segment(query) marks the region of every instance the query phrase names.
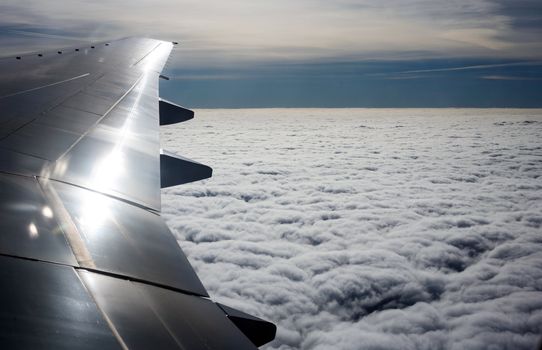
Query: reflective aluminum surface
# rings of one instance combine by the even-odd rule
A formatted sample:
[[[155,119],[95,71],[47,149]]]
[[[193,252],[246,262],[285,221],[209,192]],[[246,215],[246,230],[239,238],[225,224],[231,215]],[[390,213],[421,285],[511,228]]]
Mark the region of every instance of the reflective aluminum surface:
[[[101,314],[93,300],[72,268],[53,264],[0,256],[0,283],[2,287],[0,291],[0,345],[3,349],[122,349]]]
[[[71,183],[102,192],[122,197],[157,210],[160,210],[159,139],[159,127],[157,117],[157,77],[147,77],[140,80],[137,86],[87,134],[62,157],[57,161],[52,170],[51,178]]]
[[[173,287],[192,293],[207,296],[206,291],[168,228],[160,216],[135,206],[92,191],[86,190],[62,183],[51,182],[52,189],[59,197],[74,223],[93,261],[91,267],[101,270]]]
[[[121,337],[130,348],[141,349],[155,348],[206,349],[257,349],[236,327],[219,307],[209,300],[135,282],[123,281],[89,272],[80,272],[81,276],[88,288],[95,296],[97,303],[112,321]]]
[[[33,178],[14,175],[0,174],[0,253],[72,265],[77,264],[61,228],[58,224],[55,210],[48,203],[45,199],[37,181]]]
[[[0,59],[0,151],[22,154],[26,156],[49,161],[41,169],[34,171],[33,175],[52,178],[124,198],[155,210],[160,210],[158,76],[172,48],[172,44],[151,39],[130,38],[90,47],[71,48],[49,53],[24,55],[18,60],[12,57]],[[17,169],[18,161],[8,167],[15,173],[28,172],[29,168]],[[112,177],[106,183],[100,179],[105,167]]]
[[[129,38],[111,42],[0,59],[0,284],[0,347],[70,349],[148,348],[213,349],[255,349],[253,345],[217,305],[204,297],[208,294],[160,215],[160,181],[171,185],[210,176],[212,169],[181,157],[162,155],[164,162],[160,163],[158,78],[172,47],[171,43],[141,38]],[[191,112],[164,102],[162,109],[163,119],[172,122],[191,117]]]
[[[145,295],[138,287],[131,282],[81,270],[79,274],[90,292],[93,294],[96,301],[100,308],[112,322],[116,330],[126,345],[130,349],[181,349],[175,340],[161,322],[159,318],[148,303]]]
[[[137,206],[160,210],[159,116],[158,109],[158,77],[173,44],[149,39],[130,38],[85,48],[60,50],[62,54],[25,55],[19,60],[6,58],[0,61],[0,90],[0,124],[5,135],[0,135],[0,172],[38,176],[49,204],[38,189],[34,197],[25,197],[17,187],[4,186],[6,209],[3,214],[18,218],[2,224],[10,231],[1,237],[6,241],[4,253],[93,268],[173,287],[195,294],[208,295],[166,225],[160,217]],[[10,209],[17,200],[35,206],[50,206],[56,213],[50,223],[34,218],[34,212],[16,212]],[[34,224],[39,234],[29,238],[27,227]],[[16,180],[38,186],[34,179]],[[74,185],[55,184],[51,179]],[[121,200],[101,195],[95,192],[103,193]],[[34,241],[44,241],[39,247]],[[13,225],[22,226],[14,230]]]
[[[31,176],[35,176],[42,173],[50,166],[50,162],[46,160],[6,149],[0,149],[0,171],[5,173],[16,174]]]
[[[48,85],[35,85],[41,82],[30,82],[27,88],[17,92],[0,97],[0,137],[5,137],[30,123],[42,113],[54,107],[87,84],[92,81],[91,76],[86,74],[71,77],[66,80],[58,80]],[[4,72],[4,67],[0,66],[0,72]],[[3,79],[0,79],[0,85],[3,86]]]
[[[40,116],[32,123],[41,126],[46,126],[62,130],[76,134],[82,135],[88,131],[93,126],[97,123],[101,116],[89,112],[85,112],[74,108],[70,108],[62,105],[60,105]]]
[[[36,157],[49,160],[55,160],[67,150],[81,135],[60,129],[35,123],[31,123],[13,133],[0,142],[0,147]]]
[[[156,287],[140,284],[140,288],[145,292],[149,303],[176,339],[182,344],[184,349],[199,349],[203,348],[214,349],[257,349],[230,320],[219,307],[210,300],[187,295]]]

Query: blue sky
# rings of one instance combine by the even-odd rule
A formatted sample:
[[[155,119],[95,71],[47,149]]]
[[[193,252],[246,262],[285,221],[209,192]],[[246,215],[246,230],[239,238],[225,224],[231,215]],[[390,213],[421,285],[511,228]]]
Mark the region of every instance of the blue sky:
[[[61,1],[45,6],[42,1],[28,0],[23,2],[5,1],[0,6],[0,39],[4,54],[45,45],[58,45],[84,40],[99,40],[130,35],[142,35],[181,42],[168,67],[167,73],[172,79],[162,84],[162,96],[192,107],[542,107],[542,2],[535,0],[393,0],[379,1],[351,0],[325,1],[321,0],[233,1],[152,1],[109,2]]]

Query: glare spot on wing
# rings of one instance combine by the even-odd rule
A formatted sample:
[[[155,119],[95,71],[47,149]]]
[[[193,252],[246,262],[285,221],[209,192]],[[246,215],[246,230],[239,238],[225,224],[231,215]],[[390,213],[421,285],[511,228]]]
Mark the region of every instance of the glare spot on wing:
[[[125,169],[124,164],[124,156],[121,150],[122,145],[120,145],[108,154],[99,162],[94,167],[92,173],[92,181],[96,189],[104,191],[110,189],[117,180],[119,176],[123,174]]]
[[[92,192],[89,192],[84,195],[82,202],[82,213],[79,220],[82,230],[85,234],[91,234],[104,224],[111,216],[111,211],[109,207],[109,202],[108,198],[100,194]]]
[[[46,218],[53,218],[53,213],[50,207],[48,206],[44,206],[42,209],[42,215]]]
[[[29,236],[33,239],[38,237],[39,235],[38,230],[36,226],[33,222],[31,222],[28,227]]]

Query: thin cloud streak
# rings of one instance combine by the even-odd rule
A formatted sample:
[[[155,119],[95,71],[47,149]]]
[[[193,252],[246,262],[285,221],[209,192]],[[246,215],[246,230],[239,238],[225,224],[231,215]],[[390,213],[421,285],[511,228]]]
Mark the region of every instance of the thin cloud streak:
[[[454,71],[472,70],[497,68],[506,67],[531,66],[538,66],[542,65],[542,61],[532,61],[528,62],[517,62],[497,64],[474,65],[470,66],[456,67],[444,68],[432,69],[412,70],[400,72],[396,72],[401,74],[422,73],[445,72]]]
[[[509,76],[498,75],[489,75],[485,76],[482,76],[482,79],[491,80],[502,80],[515,81],[519,81],[526,80],[524,81],[542,80],[542,78],[532,77]]]

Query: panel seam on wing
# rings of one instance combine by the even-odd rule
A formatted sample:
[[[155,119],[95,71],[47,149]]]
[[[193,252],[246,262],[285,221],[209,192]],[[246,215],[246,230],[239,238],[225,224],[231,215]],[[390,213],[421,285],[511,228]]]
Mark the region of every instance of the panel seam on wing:
[[[86,190],[103,195],[108,197],[134,206],[147,211],[153,214],[160,216],[160,212],[139,202],[131,200],[126,198],[127,195],[116,191],[104,192],[88,187],[81,185],[62,180],[45,177],[40,177],[50,181],[54,181]],[[20,176],[25,176],[24,174]]]
[[[159,43],[155,46],[147,53],[137,61],[130,66],[131,67],[133,67],[137,65],[157,49],[161,44],[162,43]]]
[[[21,91],[16,92],[6,95],[0,97],[0,99],[2,99],[18,95],[25,93],[30,92],[49,87],[53,86],[67,82],[82,78],[90,75],[90,73],[86,73],[81,75],[70,78],[60,81],[52,83],[37,87]]]
[[[80,266],[92,268],[96,268],[94,261],[80,233],[60,198],[52,186],[48,184],[48,179],[38,178],[36,179],[47,201],[60,218],[59,223],[62,223],[61,228],[67,241],[71,248],[74,255]]]
[[[97,301],[95,296],[88,287],[87,285],[76,270],[73,271],[83,286],[94,302],[96,306],[104,318],[110,329],[117,340],[120,344],[123,350],[129,350],[129,348],[126,344],[112,321],[107,314],[102,308],[100,303]]]
[[[206,300],[210,300],[209,296],[199,294],[186,290],[169,285],[155,282],[143,279],[128,275],[121,274],[104,270],[101,270],[97,268],[92,268],[81,266],[76,266],[64,263],[57,262],[17,255],[4,253],[0,253],[0,256],[8,257],[16,259],[39,262],[47,264],[70,267],[76,270],[86,271],[110,277],[129,281],[139,283],[164,289],[187,295],[195,296]]]
[[[127,90],[125,94],[118,99],[92,126],[75,141],[66,151],[59,156],[55,162],[55,164],[65,156],[85,137],[106,117],[107,117],[110,112],[133,90],[141,80],[143,76],[143,74],[138,77],[138,78],[134,84]]]

